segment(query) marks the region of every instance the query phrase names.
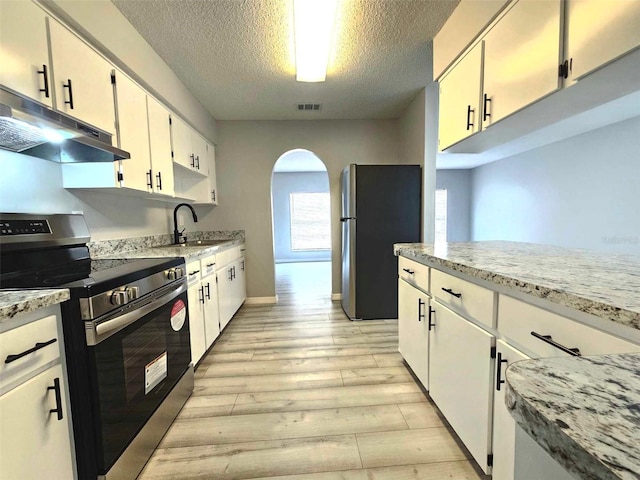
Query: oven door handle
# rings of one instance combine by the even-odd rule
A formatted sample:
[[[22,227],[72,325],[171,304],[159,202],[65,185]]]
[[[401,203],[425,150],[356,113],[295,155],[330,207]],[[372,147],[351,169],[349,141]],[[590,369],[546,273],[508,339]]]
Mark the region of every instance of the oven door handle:
[[[166,287],[158,293],[165,292],[162,296],[155,298],[151,301],[131,311],[100,323],[90,322],[86,322],[86,337],[88,346],[93,346],[98,344],[124,328],[135,322],[149,313],[165,304],[183,293],[187,291],[187,285],[185,281],[181,280],[177,286],[176,284]]]

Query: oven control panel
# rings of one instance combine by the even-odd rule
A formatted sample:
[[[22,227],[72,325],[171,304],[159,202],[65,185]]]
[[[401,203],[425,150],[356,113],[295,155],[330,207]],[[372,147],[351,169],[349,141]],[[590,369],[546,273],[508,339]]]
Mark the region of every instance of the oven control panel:
[[[43,234],[52,234],[51,229],[47,220],[22,220],[14,219],[6,220],[0,220],[0,236],[20,235]]]

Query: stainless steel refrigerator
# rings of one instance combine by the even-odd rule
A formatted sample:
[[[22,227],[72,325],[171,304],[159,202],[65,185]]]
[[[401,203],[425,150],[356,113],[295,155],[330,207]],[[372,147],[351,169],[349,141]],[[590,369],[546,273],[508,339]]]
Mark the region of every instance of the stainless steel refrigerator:
[[[419,242],[421,235],[421,192],[422,178],[421,167],[417,165],[361,165],[351,164],[343,170],[341,177],[342,276],[342,308],[351,320],[397,318],[397,258],[393,253],[393,243]]]

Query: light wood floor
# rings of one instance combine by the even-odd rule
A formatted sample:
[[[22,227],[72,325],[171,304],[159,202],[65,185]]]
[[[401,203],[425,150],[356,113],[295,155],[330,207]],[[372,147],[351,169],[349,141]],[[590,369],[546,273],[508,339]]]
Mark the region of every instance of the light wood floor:
[[[350,322],[343,313],[339,303],[330,301],[330,264],[326,263],[280,264],[276,268],[279,303],[273,306],[243,306],[197,369],[194,393],[164,438],[140,476],[141,480],[155,479],[370,480],[475,480],[482,479],[433,405],[417,385],[397,352],[397,322],[389,320]]]

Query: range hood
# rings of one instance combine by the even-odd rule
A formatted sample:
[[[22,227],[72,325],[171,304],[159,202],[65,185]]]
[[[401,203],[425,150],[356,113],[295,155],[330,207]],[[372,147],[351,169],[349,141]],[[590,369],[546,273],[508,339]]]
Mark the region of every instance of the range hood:
[[[71,117],[56,111],[40,103],[27,98],[0,85],[0,148],[14,152],[62,163],[95,162],[111,162],[130,158],[130,154],[112,145],[112,135],[92,126],[81,123]]]

